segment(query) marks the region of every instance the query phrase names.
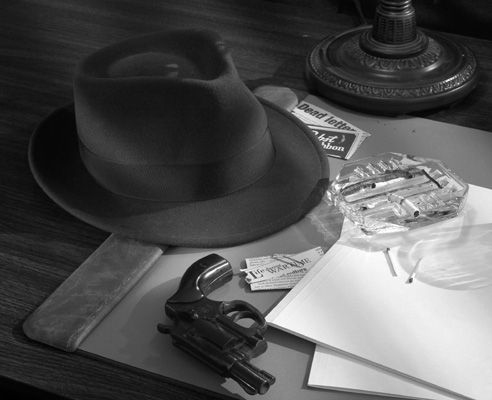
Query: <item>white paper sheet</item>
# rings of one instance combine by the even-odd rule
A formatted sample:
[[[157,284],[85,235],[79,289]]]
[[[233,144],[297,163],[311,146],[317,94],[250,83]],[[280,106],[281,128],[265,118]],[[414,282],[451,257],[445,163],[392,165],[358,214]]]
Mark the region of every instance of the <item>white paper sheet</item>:
[[[462,398],[440,392],[424,385],[420,385],[411,379],[407,379],[397,374],[391,374],[378,368],[356,360],[349,356],[345,356],[322,346],[317,345],[312,362],[308,381],[308,385],[314,387],[336,390],[354,392],[358,392],[390,396],[422,399],[443,400],[448,400]]]
[[[323,386],[338,387],[347,390],[406,394],[406,389],[396,390],[389,381],[382,380],[378,390],[362,380],[352,373],[361,365],[374,364],[390,369],[413,379],[475,399],[488,400],[492,398],[492,314],[489,309],[492,299],[492,285],[472,290],[456,290],[446,289],[417,280],[410,284],[405,284],[408,273],[400,268],[396,279],[389,273],[384,255],[380,252],[371,253],[336,244],[306,276],[267,316],[267,321],[272,325],[308,339],[329,348],[336,349],[359,358],[353,364],[345,364],[345,373],[353,378],[350,386],[346,380],[337,382],[327,374]],[[471,186],[469,201],[473,223],[491,223],[491,213],[488,208],[492,201],[492,191]],[[385,373],[381,372],[375,375],[379,381]]]

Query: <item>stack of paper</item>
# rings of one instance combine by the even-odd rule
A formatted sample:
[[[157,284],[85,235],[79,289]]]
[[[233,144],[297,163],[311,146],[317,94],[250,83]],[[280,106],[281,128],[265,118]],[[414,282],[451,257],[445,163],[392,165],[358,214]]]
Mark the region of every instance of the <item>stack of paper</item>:
[[[441,391],[434,390],[426,385],[421,385],[409,378],[404,377],[398,374],[393,374],[385,370],[356,359],[351,356],[345,355],[317,344],[313,358],[308,382],[309,386],[326,389],[343,391],[376,394],[387,396],[404,397],[423,399],[442,400],[460,399],[464,397],[445,394]]]
[[[429,284],[417,279],[411,284],[407,284],[408,272],[398,269],[398,277],[393,277],[389,272],[383,252],[372,253],[337,244],[307,273],[304,279],[266,316],[269,324],[320,344],[315,355],[309,383],[314,386],[437,399],[456,396],[484,400],[492,399],[492,314],[489,309],[492,299],[492,285],[470,290],[454,290]],[[469,201],[473,206],[477,223],[492,223],[488,209],[492,191],[481,188],[471,188]],[[439,390],[441,394],[433,393],[431,389]],[[338,374],[332,373],[336,367]]]

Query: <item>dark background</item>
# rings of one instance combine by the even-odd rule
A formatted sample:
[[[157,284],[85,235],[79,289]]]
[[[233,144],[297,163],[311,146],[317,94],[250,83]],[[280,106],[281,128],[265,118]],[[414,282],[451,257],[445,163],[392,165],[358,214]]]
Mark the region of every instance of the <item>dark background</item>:
[[[108,234],[79,221],[56,206],[35,183],[27,164],[27,149],[31,133],[46,115],[72,101],[72,73],[77,62],[100,47],[140,34],[166,29],[189,27],[217,30],[229,45],[240,76],[252,87],[269,83],[306,91],[303,75],[306,56],[311,48],[324,37],[340,33],[361,23],[353,1],[317,0],[58,0],[5,0],[0,2],[0,398],[9,390],[36,398],[44,391],[75,399],[200,399],[217,397],[159,377],[150,376],[76,353],[70,354],[30,341],[21,330],[22,322],[101,244]],[[478,86],[471,95],[453,107],[422,114],[429,119],[492,131],[492,46],[490,29],[492,2],[487,1],[416,0],[417,22],[423,26],[454,33],[452,37],[467,44],[477,56],[481,71]],[[375,1],[367,0],[360,3],[365,18],[372,18]],[[339,399],[355,399],[354,394],[339,394]]]

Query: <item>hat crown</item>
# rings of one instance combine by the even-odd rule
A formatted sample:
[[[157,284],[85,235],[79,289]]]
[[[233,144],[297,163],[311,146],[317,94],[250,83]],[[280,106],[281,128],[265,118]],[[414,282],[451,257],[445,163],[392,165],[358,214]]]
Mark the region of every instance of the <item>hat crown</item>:
[[[264,109],[240,79],[225,44],[216,33],[205,31],[187,30],[167,32],[137,37],[102,49],[89,56],[78,65],[74,79],[74,92],[76,120],[82,158],[87,169],[99,183],[108,189],[120,194],[148,199],[163,199],[180,201],[220,196],[250,184],[266,173],[274,158],[274,151],[270,139]]]

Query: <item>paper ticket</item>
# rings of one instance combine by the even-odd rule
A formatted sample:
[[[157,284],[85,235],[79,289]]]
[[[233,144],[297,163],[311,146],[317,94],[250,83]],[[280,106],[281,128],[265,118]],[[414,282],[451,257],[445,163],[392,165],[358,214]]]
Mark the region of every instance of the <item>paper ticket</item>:
[[[250,288],[252,291],[269,290],[290,289],[294,287],[304,276],[307,272],[309,268],[303,268],[284,275],[279,277],[269,279],[257,282],[250,283]]]
[[[276,255],[264,257],[259,257],[246,259],[246,269],[241,270],[245,275],[245,279],[249,284],[267,280],[273,278],[281,277],[287,274],[298,272],[305,272],[320,259],[323,254],[323,250],[319,247],[304,252],[293,255]]]

